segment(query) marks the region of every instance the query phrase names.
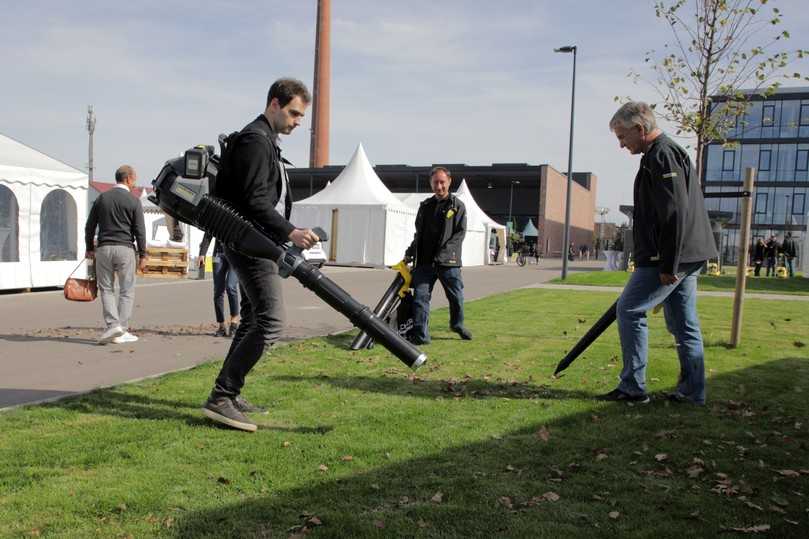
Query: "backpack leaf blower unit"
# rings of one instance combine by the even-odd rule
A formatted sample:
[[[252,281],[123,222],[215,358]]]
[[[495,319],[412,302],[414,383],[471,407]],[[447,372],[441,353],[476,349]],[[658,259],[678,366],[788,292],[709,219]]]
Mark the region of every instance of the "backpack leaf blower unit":
[[[216,179],[220,164],[212,146],[199,146],[187,151],[183,157],[168,160],[153,183],[154,193],[148,197],[165,212],[180,221],[191,224],[211,234],[226,246],[247,256],[273,260],[279,265],[279,275],[285,278],[291,275],[330,306],[348,318],[351,323],[380,343],[409,367],[415,370],[425,363],[427,356],[402,337],[371,312],[369,308],[355,300],[337,284],[325,276],[314,266],[304,260],[300,248],[281,246],[257,226],[243,217],[225,201],[212,196],[211,189]],[[322,240],[327,239],[323,230],[314,230]]]

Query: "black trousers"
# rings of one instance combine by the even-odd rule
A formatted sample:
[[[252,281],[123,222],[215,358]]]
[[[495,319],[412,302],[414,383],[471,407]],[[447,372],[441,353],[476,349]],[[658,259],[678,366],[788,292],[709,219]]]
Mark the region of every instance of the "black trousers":
[[[242,297],[241,308],[241,323],[234,337],[214,387],[213,396],[237,396],[244,385],[246,376],[270,346],[280,339],[284,323],[284,311],[281,280],[276,263],[271,260],[248,257],[226,248],[224,253],[238,277]]]

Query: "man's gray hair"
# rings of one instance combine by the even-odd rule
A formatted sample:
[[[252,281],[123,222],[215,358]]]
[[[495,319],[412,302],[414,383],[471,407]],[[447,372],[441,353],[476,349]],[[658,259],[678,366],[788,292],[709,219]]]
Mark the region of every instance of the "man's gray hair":
[[[134,168],[129,165],[122,165],[116,170],[115,175],[115,179],[117,183],[121,183],[125,181],[134,174]]]
[[[636,101],[630,101],[621,106],[611,119],[609,125],[611,131],[614,131],[616,126],[620,126],[626,129],[638,126],[643,127],[647,134],[657,128],[656,120],[652,108],[644,102]]]
[[[430,178],[431,178],[436,174],[440,172],[443,172],[451,181],[452,177],[452,176],[450,172],[446,167],[440,166],[434,166],[430,171]]]

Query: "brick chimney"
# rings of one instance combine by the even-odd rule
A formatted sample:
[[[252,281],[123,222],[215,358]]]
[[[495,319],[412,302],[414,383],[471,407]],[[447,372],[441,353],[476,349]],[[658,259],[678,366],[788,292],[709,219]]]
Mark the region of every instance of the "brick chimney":
[[[313,98],[309,166],[313,168],[326,166],[329,161],[330,90],[330,0],[318,0],[313,91]]]

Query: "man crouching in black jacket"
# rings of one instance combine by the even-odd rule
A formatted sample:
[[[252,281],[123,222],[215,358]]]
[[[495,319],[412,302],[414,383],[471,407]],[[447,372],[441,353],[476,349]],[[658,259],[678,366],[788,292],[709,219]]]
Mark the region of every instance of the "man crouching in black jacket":
[[[310,229],[298,229],[288,221],[292,206],[289,181],[278,144],[278,135],[291,133],[300,123],[311,100],[310,93],[303,83],[294,79],[279,79],[270,87],[264,112],[244,128],[234,140],[217,179],[216,195],[229,202],[241,213],[280,243],[290,241],[305,250],[320,239]],[[264,411],[250,403],[240,395],[247,374],[262,356],[267,347],[279,340],[283,326],[283,302],[281,280],[276,263],[270,260],[249,257],[225,247],[225,254],[239,278],[242,298],[241,321],[210,396],[203,408],[203,413],[213,420],[237,429],[253,432],[258,426],[243,414]]]
[[[416,260],[412,276],[412,286],[414,290],[413,313],[414,325],[409,339],[416,344],[426,344],[430,343],[429,328],[429,317],[431,294],[437,279],[441,282],[449,302],[450,312],[450,328],[467,341],[473,337],[464,326],[463,303],[463,284],[461,274],[462,243],[466,233],[466,210],[463,202],[449,192],[451,177],[449,170],[443,167],[435,167],[431,170],[430,181],[434,195],[421,203],[417,212],[415,237],[405,254],[405,261]]]

